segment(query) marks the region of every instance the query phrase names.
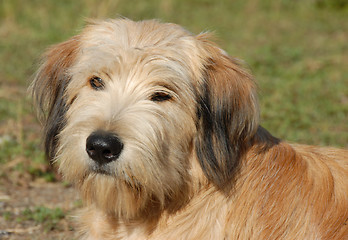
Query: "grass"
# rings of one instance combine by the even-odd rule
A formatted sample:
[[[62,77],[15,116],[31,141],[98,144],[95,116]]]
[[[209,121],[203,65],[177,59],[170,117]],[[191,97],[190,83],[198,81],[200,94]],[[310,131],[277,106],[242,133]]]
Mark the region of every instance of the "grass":
[[[21,212],[21,216],[16,218],[18,222],[25,221],[33,221],[37,223],[38,224],[43,224],[44,226],[45,231],[49,231],[56,227],[58,222],[62,219],[65,218],[65,213],[61,210],[63,209],[57,208],[51,209],[46,207],[40,206],[39,206],[32,209],[27,208]]]
[[[79,32],[87,18],[111,18],[123,16],[136,20],[154,18],[177,23],[196,33],[208,30],[214,31],[220,40],[220,45],[232,55],[245,60],[255,76],[259,86],[263,126],[270,130],[274,135],[290,141],[312,144],[348,147],[348,69],[346,65],[348,61],[348,4],[343,0],[309,0],[297,1],[247,0],[222,1],[198,0],[151,0],[147,1],[125,0],[95,0],[77,1],[63,0],[59,1],[51,0],[44,1],[34,0],[0,0],[0,61],[1,65],[0,84],[0,164],[6,164],[17,160],[18,164],[11,167],[11,171],[26,171],[34,178],[41,177],[51,179],[46,174],[42,151],[38,149],[40,137],[40,128],[34,116],[26,89],[35,71],[40,54],[50,45],[64,40]]]
[[[66,217],[66,213],[60,208],[49,208],[42,206],[38,206],[31,209],[32,208],[26,208],[18,213],[16,214],[13,213],[9,211],[6,211],[2,213],[2,217],[7,221],[14,220],[18,223],[24,223],[30,221],[34,222],[35,224],[39,224],[43,225],[43,229],[47,232],[52,230],[58,226],[59,221],[60,221]]]

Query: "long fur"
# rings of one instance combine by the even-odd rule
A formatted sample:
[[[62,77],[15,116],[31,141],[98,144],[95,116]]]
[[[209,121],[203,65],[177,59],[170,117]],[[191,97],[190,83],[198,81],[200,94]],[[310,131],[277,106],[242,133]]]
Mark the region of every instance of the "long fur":
[[[85,206],[81,211],[77,220],[82,239],[231,239],[318,239],[337,240],[348,239],[348,150],[291,144],[277,139],[259,125],[259,110],[255,83],[250,73],[243,68],[241,63],[228,55],[210,40],[209,34],[194,35],[177,25],[148,21],[136,22],[124,19],[91,22],[81,34],[48,50],[44,57],[32,86],[33,95],[45,125],[45,145],[47,157],[57,164],[60,172],[80,190]],[[86,139],[95,130],[103,130],[117,135],[125,145],[118,159],[102,166],[95,163],[86,152]],[[89,81],[96,77],[103,80],[102,88],[95,90]],[[154,96],[165,93],[169,96],[158,102]]]

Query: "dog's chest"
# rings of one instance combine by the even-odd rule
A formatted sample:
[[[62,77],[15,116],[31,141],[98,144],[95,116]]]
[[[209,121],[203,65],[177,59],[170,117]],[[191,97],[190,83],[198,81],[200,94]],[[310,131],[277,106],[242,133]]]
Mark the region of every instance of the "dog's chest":
[[[165,214],[152,224],[136,223],[137,222],[129,223],[118,222],[117,224],[108,221],[99,215],[97,223],[96,225],[96,221],[88,227],[86,240],[117,240],[171,240],[198,239],[202,240],[221,239],[225,238],[224,233],[226,218],[226,210],[220,199],[211,200],[209,197],[210,204],[204,201],[194,201],[185,210],[173,215],[169,215]]]
[[[150,234],[146,231],[144,227],[140,226],[136,227],[134,225],[131,231],[122,227],[121,227],[116,235],[119,235],[117,239],[128,240],[161,240],[165,239],[170,240],[198,239],[203,240],[220,239],[224,239],[224,234],[223,228],[221,224],[218,219],[208,218],[200,219],[195,216],[186,218],[188,219],[179,221],[175,219],[169,223],[161,224]]]

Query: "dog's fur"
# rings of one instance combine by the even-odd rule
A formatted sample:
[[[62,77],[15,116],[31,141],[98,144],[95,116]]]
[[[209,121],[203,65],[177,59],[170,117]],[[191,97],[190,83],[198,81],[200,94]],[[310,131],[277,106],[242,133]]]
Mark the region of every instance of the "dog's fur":
[[[237,60],[230,57],[212,42],[206,33],[195,36],[177,25],[149,21],[135,22],[124,19],[91,22],[81,34],[53,47],[46,52],[32,86],[34,100],[42,112],[45,125],[45,144],[47,156],[56,162],[65,179],[76,184],[86,204],[78,220],[83,239],[155,239],[159,240],[198,239],[319,239],[323,240],[348,239],[348,150],[291,144],[278,140],[259,125],[259,111],[255,84],[252,77]],[[86,152],[86,138],[97,129],[117,134],[125,145],[118,159],[102,166],[97,165]],[[89,80],[96,76],[103,80],[103,89],[94,89]],[[164,99],[156,100],[153,95],[166,93]]]

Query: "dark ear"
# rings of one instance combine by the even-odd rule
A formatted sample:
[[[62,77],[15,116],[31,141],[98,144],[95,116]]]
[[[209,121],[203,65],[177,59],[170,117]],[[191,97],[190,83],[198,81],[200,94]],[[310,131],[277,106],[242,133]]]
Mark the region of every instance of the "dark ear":
[[[71,78],[68,71],[75,60],[80,44],[79,37],[77,36],[67,41],[52,47],[42,56],[42,63],[31,86],[31,90],[35,104],[39,112],[39,115],[44,124],[44,140],[46,157],[51,160],[54,158],[56,152],[57,142],[57,135],[62,129],[65,124],[65,115],[67,108],[66,100],[64,96],[66,87]]]
[[[203,78],[199,91],[197,115],[198,113],[198,134],[195,145],[199,161],[204,172],[208,179],[221,189],[223,190],[231,186],[234,177],[238,169],[240,161],[247,149],[250,140],[257,130],[259,119],[258,103],[256,93],[256,88],[253,80],[250,74],[242,68],[238,62],[230,57],[219,48],[209,41],[203,35],[198,37],[203,47],[203,58],[205,58],[205,64]]]

